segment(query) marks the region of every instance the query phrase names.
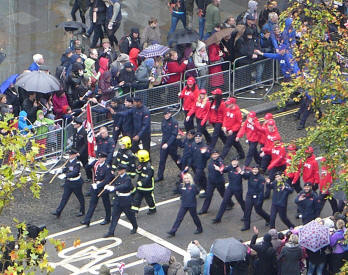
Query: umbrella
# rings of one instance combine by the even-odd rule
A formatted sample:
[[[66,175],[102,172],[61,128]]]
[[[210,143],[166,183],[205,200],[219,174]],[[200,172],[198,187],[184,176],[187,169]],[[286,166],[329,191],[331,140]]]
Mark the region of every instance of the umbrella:
[[[19,75],[20,74],[16,74],[12,75],[1,84],[0,89],[0,93],[2,94],[8,89],[11,84],[15,84],[16,80]]]
[[[303,247],[307,248],[313,252],[315,252],[322,248],[326,246],[330,243],[329,231],[327,227],[313,220],[302,227],[299,232],[299,244]]]
[[[84,24],[80,22],[74,21],[65,21],[67,22],[63,22],[55,26],[58,28],[63,28],[67,31],[74,31],[80,29],[86,29],[88,28],[87,25]]]
[[[184,29],[180,29],[182,30],[178,30],[172,33],[169,33],[167,38],[169,46],[172,46],[173,42],[174,43],[178,44],[176,45],[190,43],[195,42],[199,39],[199,35],[196,31]]]
[[[139,53],[139,57],[140,56],[147,58],[159,56],[162,56],[169,51],[169,48],[165,46],[158,44],[153,44],[155,45],[151,45]]]
[[[171,255],[171,251],[168,249],[156,243],[151,243],[153,244],[148,244],[140,246],[138,249],[137,254],[136,256],[141,259],[145,259],[149,264],[157,263],[162,264],[168,263]]]
[[[230,262],[244,260],[246,256],[247,251],[247,247],[235,238],[231,237],[232,238],[220,239],[216,239],[213,244],[212,249],[212,253],[221,260],[226,263],[226,262]]]
[[[0,52],[0,64],[5,60],[6,56],[6,54],[2,52]]]
[[[205,43],[207,47],[213,44],[217,44],[225,37],[231,35],[231,33],[236,29],[234,28],[227,28],[225,29],[221,29],[223,30],[214,33],[206,40],[203,42]]]
[[[45,93],[49,93],[60,90],[60,83],[57,78],[43,71],[34,71],[30,72],[26,72],[17,77],[16,85],[19,86],[27,91],[34,92]]]

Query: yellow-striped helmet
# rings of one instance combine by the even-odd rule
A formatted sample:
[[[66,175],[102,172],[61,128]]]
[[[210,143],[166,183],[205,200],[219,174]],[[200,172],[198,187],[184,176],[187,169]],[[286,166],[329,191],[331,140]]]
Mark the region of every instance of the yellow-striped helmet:
[[[127,149],[131,148],[132,144],[131,142],[131,138],[129,136],[125,136],[123,137],[119,140],[119,144],[122,145],[124,145],[126,149]]]
[[[140,163],[141,162],[145,162],[149,161],[150,157],[149,156],[149,152],[146,150],[139,150],[136,155],[137,155],[137,157]]]

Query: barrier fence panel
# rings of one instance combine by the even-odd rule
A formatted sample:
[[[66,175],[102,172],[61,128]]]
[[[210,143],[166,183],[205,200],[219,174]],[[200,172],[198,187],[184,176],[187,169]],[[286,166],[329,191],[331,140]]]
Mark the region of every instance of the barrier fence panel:
[[[261,100],[265,98],[272,89],[274,84],[274,63],[275,63],[273,59],[265,59],[248,64],[244,65],[246,62],[246,57],[240,57],[235,60],[233,64],[232,79],[233,77],[232,83],[233,95],[238,98],[250,99],[254,99]],[[263,91],[264,83],[270,86]],[[258,89],[257,93],[251,89]]]

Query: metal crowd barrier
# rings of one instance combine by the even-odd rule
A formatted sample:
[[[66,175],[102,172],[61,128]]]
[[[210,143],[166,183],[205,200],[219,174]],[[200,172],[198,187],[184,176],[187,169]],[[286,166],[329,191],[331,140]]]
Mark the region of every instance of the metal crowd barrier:
[[[233,96],[238,97],[236,98],[263,100],[273,88],[274,84],[275,70],[275,63],[273,59],[265,59],[261,60],[248,64],[244,65],[246,61],[246,57],[240,57],[235,60],[233,64],[232,77],[233,78],[232,83]],[[267,84],[268,88],[266,88],[265,93],[256,92],[252,89],[264,88],[265,84]],[[248,94],[252,94],[251,96]]]

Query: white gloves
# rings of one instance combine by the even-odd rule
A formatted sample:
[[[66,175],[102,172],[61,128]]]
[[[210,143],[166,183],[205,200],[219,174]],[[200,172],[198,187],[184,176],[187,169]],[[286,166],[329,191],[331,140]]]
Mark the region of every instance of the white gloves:
[[[114,23],[110,22],[108,24],[108,29],[111,30],[112,30],[113,26],[113,24]]]
[[[58,168],[56,171],[57,174],[59,174],[63,172],[63,168]]]
[[[114,186],[106,185],[104,188],[104,189],[110,191],[108,192],[112,192],[116,189],[115,188]]]
[[[92,186],[92,187],[95,191],[97,188],[97,184],[93,183]]]

